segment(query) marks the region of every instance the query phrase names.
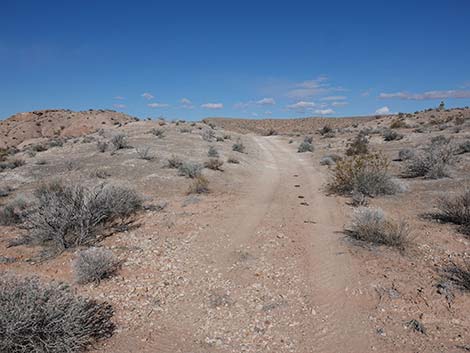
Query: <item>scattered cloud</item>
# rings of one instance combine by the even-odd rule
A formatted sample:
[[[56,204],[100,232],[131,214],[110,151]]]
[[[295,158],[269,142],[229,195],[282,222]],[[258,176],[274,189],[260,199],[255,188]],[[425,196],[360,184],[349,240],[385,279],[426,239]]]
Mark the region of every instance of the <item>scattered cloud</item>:
[[[261,105],[275,105],[276,103],[275,99],[273,98],[264,98],[257,101],[256,100],[256,104]]]
[[[339,107],[348,105],[349,103],[350,102],[342,101],[340,102],[332,102],[332,104],[331,105],[335,107]]]
[[[315,113],[321,115],[330,115],[335,113],[336,112],[332,109],[319,109],[315,110]]]
[[[150,93],[146,92],[141,95],[141,96],[146,99],[149,100],[153,99],[155,97]]]
[[[390,114],[390,110],[388,106],[385,106],[380,108],[375,111],[375,114],[382,115]]]
[[[321,76],[314,80],[309,80],[301,82],[294,84],[294,88],[287,92],[287,96],[293,98],[306,98],[310,97],[330,91],[331,89],[326,82],[329,79],[325,76]]]
[[[245,102],[241,102],[234,104],[233,108],[237,109],[241,109],[243,110],[255,105],[264,106],[273,105],[277,104],[274,98],[262,98],[262,99],[255,101],[256,100],[252,100]]]
[[[348,98],[345,96],[326,96],[328,97],[324,97],[319,100],[326,101],[334,101],[345,100]]]
[[[122,104],[114,104],[113,107],[117,109],[122,109],[126,108],[126,105]]]
[[[193,109],[194,107],[194,106],[191,101],[190,99],[186,98],[182,98],[180,101],[181,104],[183,108],[189,109]]]
[[[270,111],[265,111],[264,114],[267,115],[272,115],[272,112]]]
[[[392,93],[380,93],[378,98],[385,99],[391,99],[414,100],[423,100],[444,99],[455,98],[457,99],[470,98],[470,90],[446,90],[442,91],[429,91],[421,93],[398,92]]]
[[[153,108],[162,108],[169,107],[169,105],[164,103],[151,103],[147,104],[148,107]]]
[[[206,104],[202,104],[201,107],[207,109],[222,109],[224,107],[222,103],[204,103]]]
[[[287,109],[292,110],[299,112],[304,112],[307,110],[312,110],[317,105],[313,102],[307,101],[299,101],[299,102],[292,104],[288,105],[287,108]]]
[[[114,97],[113,98],[113,99],[118,100],[125,100],[125,97],[121,96],[116,96]]]
[[[251,115],[255,117],[258,117],[258,114],[256,112],[252,112]]]

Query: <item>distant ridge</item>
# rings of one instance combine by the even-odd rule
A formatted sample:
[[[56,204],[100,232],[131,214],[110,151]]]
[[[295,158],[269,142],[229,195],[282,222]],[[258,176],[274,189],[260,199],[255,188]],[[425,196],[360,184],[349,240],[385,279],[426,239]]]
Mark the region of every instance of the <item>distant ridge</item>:
[[[104,127],[108,128],[122,125],[138,120],[126,114],[110,110],[101,110],[75,111],[60,109],[50,109],[30,112],[18,113],[4,120],[0,121],[0,148],[4,148],[15,147],[30,140],[42,138],[61,137],[74,137],[90,133]]]

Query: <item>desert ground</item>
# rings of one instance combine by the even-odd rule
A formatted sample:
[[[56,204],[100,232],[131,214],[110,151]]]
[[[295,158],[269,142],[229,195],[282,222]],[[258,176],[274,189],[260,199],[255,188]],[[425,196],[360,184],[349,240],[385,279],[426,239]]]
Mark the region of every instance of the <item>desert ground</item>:
[[[64,282],[74,295],[110,304],[113,309],[113,333],[80,347],[91,352],[116,353],[289,352],[352,353],[375,352],[470,352],[470,239],[468,222],[457,225],[438,215],[440,197],[452,198],[470,188],[470,108],[441,110],[433,109],[412,113],[353,118],[262,120],[209,118],[199,122],[138,119],[110,111],[75,112],[58,110],[18,114],[0,123],[1,166],[0,171],[0,272],[22,278],[37,277],[41,283]],[[124,223],[110,230],[98,228],[96,241],[58,248],[52,238],[30,241],[35,232],[32,221],[39,219],[34,197],[36,189],[54,180],[66,185],[120,185],[136,192],[143,203]],[[393,191],[336,190],[330,186],[340,167],[348,169],[347,161],[376,153],[387,163],[386,172],[396,187]],[[91,247],[109,249],[120,264],[111,273],[96,281],[78,283],[75,262],[80,253]],[[351,230],[356,214],[378,208],[395,223],[386,223],[391,235],[404,236],[393,241],[361,238],[360,231]],[[450,151],[439,174],[405,175],[407,163],[416,163],[411,154],[424,152],[431,145]],[[358,140],[367,151],[347,152]],[[195,176],[185,172],[180,163],[196,170]],[[470,217],[470,202],[463,211]]]

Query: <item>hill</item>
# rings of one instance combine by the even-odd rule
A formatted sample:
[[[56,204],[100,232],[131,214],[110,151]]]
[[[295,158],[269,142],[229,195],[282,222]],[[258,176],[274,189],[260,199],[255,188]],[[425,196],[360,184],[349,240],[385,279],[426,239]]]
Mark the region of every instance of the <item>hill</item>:
[[[30,112],[18,113],[4,120],[0,121],[0,148],[16,147],[26,141],[40,138],[63,137],[75,137],[90,133],[102,127],[107,127],[123,125],[136,120],[136,118],[130,116],[119,112],[107,110],[100,110],[76,111],[58,109],[52,110],[42,110]]]

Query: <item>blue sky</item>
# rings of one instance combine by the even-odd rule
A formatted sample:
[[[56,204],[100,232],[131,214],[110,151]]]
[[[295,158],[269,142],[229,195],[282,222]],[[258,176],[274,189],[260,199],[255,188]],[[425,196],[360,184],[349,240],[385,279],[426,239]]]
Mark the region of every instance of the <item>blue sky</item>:
[[[94,1],[86,0],[36,1],[2,0],[0,4],[0,120],[18,112],[49,108],[86,109],[114,109],[144,118],[161,116],[192,120],[213,116],[260,118],[265,117],[339,116],[373,114],[377,111],[404,112],[436,106],[442,98],[448,106],[470,106],[470,4],[469,0],[423,1],[267,1]]]

